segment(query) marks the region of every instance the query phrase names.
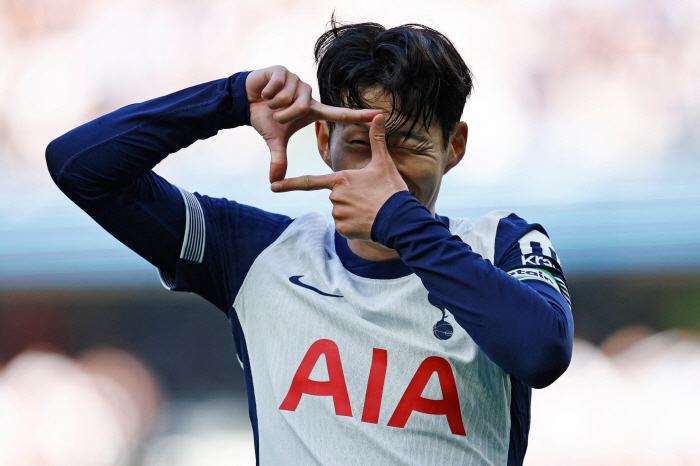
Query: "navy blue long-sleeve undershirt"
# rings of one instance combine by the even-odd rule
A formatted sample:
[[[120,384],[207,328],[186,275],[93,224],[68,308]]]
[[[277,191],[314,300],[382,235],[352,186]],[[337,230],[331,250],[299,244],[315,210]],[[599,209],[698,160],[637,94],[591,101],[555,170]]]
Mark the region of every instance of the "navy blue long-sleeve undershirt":
[[[177,287],[196,292],[225,312],[229,312],[243,278],[257,255],[277,238],[291,221],[288,217],[265,212],[224,199],[215,199],[197,194],[207,225],[205,254],[194,272],[183,267],[182,249],[186,220],[182,191],[151,170],[164,158],[198,140],[214,136],[219,130],[250,124],[245,85],[246,73],[238,73],[228,78],[199,85],[159,98],[122,108],[79,127],[53,141],[47,148],[46,157],[51,176],[62,191],[110,233],[166,274],[188,284]],[[448,230],[443,222],[435,218],[406,191],[389,199],[379,212],[372,230],[372,239],[398,251],[402,262],[418,275],[431,294],[439,299],[487,355],[508,373],[529,386],[537,388],[547,386],[564,372],[571,358],[573,326],[569,304],[554,287],[536,280],[518,281],[499,268],[515,264],[505,250],[498,265],[488,262]],[[563,281],[558,266],[545,269]],[[523,231],[516,229],[518,236],[512,238],[514,246]],[[509,225],[524,221],[515,217]]]

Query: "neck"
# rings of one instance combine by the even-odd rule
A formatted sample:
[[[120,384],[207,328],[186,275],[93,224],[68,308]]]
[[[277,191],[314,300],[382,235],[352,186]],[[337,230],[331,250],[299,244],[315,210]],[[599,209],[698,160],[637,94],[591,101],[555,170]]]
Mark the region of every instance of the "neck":
[[[375,242],[355,239],[348,239],[347,244],[349,248],[353,253],[362,258],[367,260],[381,262],[400,259],[398,253],[394,250]]]
[[[400,257],[397,252],[393,249],[388,248],[379,243],[367,240],[348,239],[347,244],[350,250],[356,255],[367,260],[379,262],[390,261],[400,259]],[[434,203],[432,203],[428,208],[434,218],[435,216],[435,210]]]

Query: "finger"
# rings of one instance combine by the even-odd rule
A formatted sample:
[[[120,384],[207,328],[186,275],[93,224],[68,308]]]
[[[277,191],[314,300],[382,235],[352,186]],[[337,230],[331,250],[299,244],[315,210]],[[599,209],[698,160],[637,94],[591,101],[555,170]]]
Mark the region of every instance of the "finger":
[[[312,99],[310,106],[310,114],[314,117],[314,121],[320,120],[324,120],[342,123],[366,123],[371,121],[378,114],[383,111],[375,109],[365,109],[361,110],[329,106]]]
[[[337,173],[333,173],[329,174],[315,176],[311,175],[307,175],[299,177],[285,179],[272,183],[271,187],[272,191],[277,192],[300,191],[298,190],[308,191],[313,190],[328,189],[332,190],[337,183]]]
[[[268,141],[268,145],[270,150],[271,157],[269,177],[271,183],[284,179],[286,174],[287,166],[286,141]]]
[[[284,88],[285,80],[286,82],[287,69],[283,67],[275,67],[266,72],[266,77],[268,77],[268,82],[261,92],[261,96],[266,99],[271,99]],[[271,74],[267,74],[271,72]]]
[[[374,117],[370,126],[369,135],[369,139],[372,155],[372,161],[376,160],[387,159],[391,160],[391,157],[388,151],[386,143],[385,117],[382,113]]]
[[[267,103],[268,107],[273,110],[289,107],[294,101],[298,85],[300,81],[299,77],[295,74],[291,73],[286,73],[285,81],[283,88],[272,97]]]
[[[291,106],[285,109],[278,111],[273,114],[273,118],[278,122],[282,124],[288,123],[305,116],[309,113],[312,89],[311,86],[305,83],[301,83],[297,88],[297,93],[295,97],[294,102]]]

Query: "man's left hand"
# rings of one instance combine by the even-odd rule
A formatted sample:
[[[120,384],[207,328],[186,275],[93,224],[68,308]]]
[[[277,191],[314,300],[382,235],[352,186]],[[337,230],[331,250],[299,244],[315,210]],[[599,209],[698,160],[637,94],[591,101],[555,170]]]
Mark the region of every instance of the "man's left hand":
[[[397,169],[386,146],[385,117],[382,113],[372,119],[369,133],[372,157],[368,165],[359,170],[346,170],[318,176],[309,175],[286,179],[272,183],[271,189],[275,192],[328,189],[332,191],[329,198],[333,204],[332,212],[337,232],[349,239],[370,240],[372,225],[381,207],[396,192],[408,190],[407,186]]]

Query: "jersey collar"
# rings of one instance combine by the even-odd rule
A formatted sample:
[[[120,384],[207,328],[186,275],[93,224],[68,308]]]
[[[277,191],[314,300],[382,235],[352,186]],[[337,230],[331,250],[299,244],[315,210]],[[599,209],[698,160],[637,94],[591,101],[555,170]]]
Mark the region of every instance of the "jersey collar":
[[[393,279],[405,277],[413,273],[412,268],[399,259],[390,261],[371,261],[363,258],[352,252],[347,244],[347,239],[341,235],[335,230],[335,250],[344,267],[350,272],[361,277],[373,279]],[[436,215],[436,218],[442,222],[449,228],[449,218],[444,216]]]

